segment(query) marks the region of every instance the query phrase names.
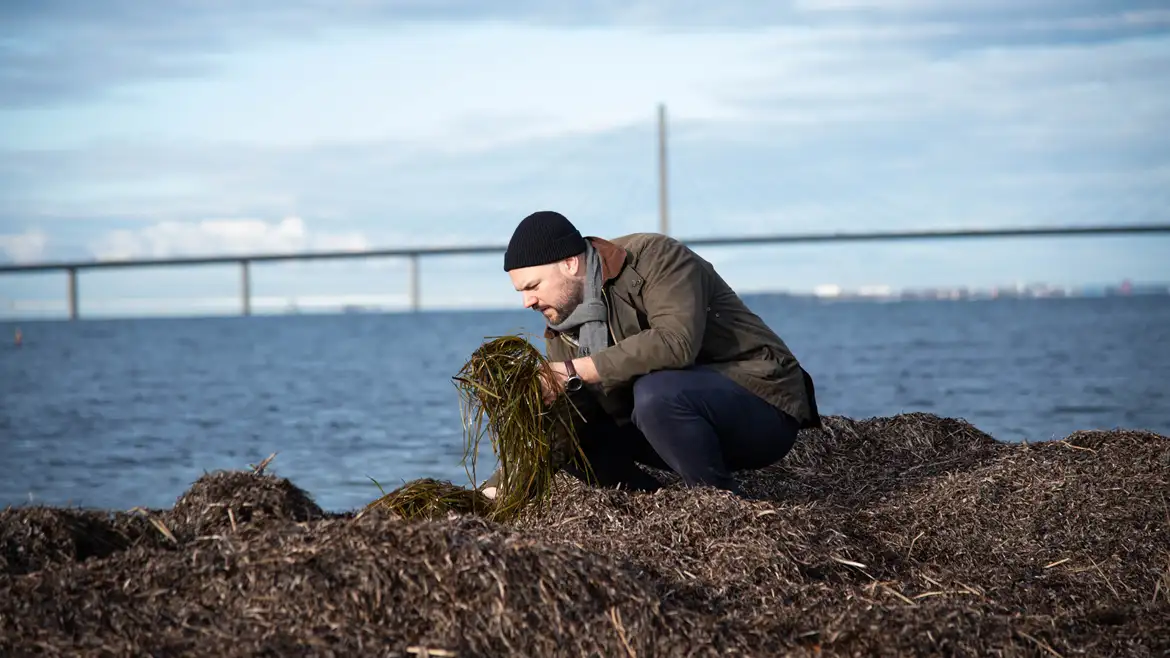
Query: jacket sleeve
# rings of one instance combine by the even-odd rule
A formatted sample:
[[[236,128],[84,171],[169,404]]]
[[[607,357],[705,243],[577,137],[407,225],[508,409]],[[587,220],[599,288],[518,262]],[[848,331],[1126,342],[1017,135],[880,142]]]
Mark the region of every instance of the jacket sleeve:
[[[627,383],[639,376],[658,370],[686,368],[694,363],[703,342],[707,308],[709,304],[706,281],[701,261],[680,242],[669,239],[647,247],[640,260],[648,265],[638,267],[644,278],[642,292],[649,328],[630,336],[592,356],[604,390],[609,390]]]
[[[547,360],[554,362],[575,358],[576,356],[570,348],[561,337],[545,337],[545,355]]]

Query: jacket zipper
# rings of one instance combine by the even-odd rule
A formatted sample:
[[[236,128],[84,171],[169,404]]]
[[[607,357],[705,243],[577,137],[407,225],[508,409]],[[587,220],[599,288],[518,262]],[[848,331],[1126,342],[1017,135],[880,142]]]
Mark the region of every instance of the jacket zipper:
[[[616,346],[618,341],[612,327],[613,321],[607,318],[607,326],[611,338]],[[603,301],[607,308],[607,316],[609,315],[610,307],[605,289],[602,287],[601,294],[602,292]]]

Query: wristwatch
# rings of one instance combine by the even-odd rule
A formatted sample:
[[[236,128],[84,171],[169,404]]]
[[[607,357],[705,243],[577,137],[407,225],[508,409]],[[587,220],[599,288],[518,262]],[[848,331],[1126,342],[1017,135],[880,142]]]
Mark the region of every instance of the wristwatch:
[[[583,387],[583,381],[578,374],[573,364],[572,360],[565,360],[564,362],[568,376],[565,382],[565,390],[569,392],[575,392],[579,390]]]

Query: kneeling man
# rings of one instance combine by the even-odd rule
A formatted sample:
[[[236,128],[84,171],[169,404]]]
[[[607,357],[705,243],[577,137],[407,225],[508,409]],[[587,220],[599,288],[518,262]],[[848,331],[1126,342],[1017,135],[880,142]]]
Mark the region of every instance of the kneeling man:
[[[575,423],[591,477],[573,466],[565,470],[596,485],[651,491],[661,484],[636,463],[676,472],[688,486],[711,486],[739,493],[734,471],[762,468],[781,460],[793,446],[799,429],[820,426],[812,380],[780,337],[753,313],[707,261],[678,241],[662,234],[638,233],[609,240],[583,236],[566,217],[550,210],[531,214],[520,222],[508,244],[503,264],[526,307],[542,313],[546,320],[546,351],[553,373],[544,395],[548,402],[567,392],[585,413],[587,422]],[[494,495],[495,476],[483,485],[486,494]]]

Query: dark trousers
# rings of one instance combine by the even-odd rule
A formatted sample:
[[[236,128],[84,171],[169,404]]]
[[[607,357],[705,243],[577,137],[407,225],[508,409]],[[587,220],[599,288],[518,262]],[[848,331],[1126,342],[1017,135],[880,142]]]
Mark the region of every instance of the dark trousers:
[[[589,414],[589,423],[577,419],[578,438],[591,470],[589,474],[576,466],[566,467],[566,471],[577,478],[601,486],[653,491],[662,484],[635,465],[639,462],[656,468],[674,470],[689,487],[707,485],[739,493],[739,487],[731,472],[765,467],[782,459],[794,445],[798,430],[797,421],[721,374],[701,367],[680,370],[657,371],[640,377],[633,386],[634,408],[630,424],[619,426],[609,417],[599,413]]]

